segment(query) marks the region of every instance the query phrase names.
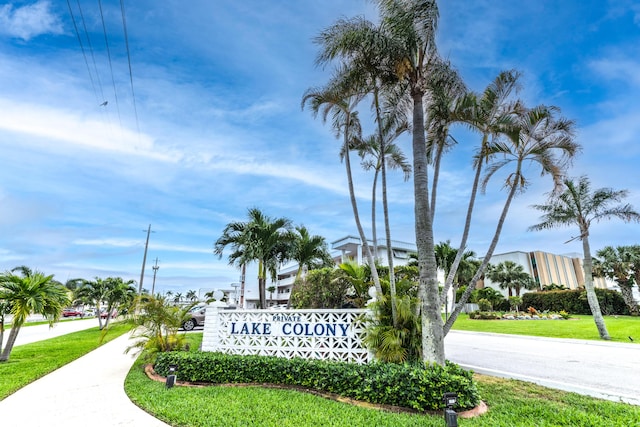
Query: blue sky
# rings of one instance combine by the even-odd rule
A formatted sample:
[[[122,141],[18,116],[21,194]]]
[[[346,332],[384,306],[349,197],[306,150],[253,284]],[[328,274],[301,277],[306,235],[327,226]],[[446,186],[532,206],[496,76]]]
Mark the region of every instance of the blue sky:
[[[331,129],[299,106],[305,89],[326,83],[331,70],[314,67],[317,50],[311,38],[339,18],[360,15],[376,19],[373,4],[364,0],[284,1],[137,0],[125,2],[134,104],[119,1],[101,1],[111,60],[110,66],[97,1],[79,0],[85,21],[81,21],[77,1],[70,2],[84,42],[89,72],[65,1],[28,1],[0,2],[0,270],[24,264],[54,275],[59,279],[116,275],[139,281],[147,226],[152,226],[144,285],[151,286],[153,260],[159,259],[157,291],[226,288],[240,277],[237,269],[212,254],[213,245],[227,223],[246,219],[247,208],[258,207],[271,217],[285,216],[332,241],[356,232],[338,145]],[[517,4],[504,0],[440,1],[439,50],[456,66],[471,89],[480,91],[502,70],[516,68],[523,73],[522,97],[528,105],[553,104],[577,124],[582,153],[575,159],[570,176],[589,175],[593,186],[630,190],[628,201],[640,210],[639,156],[640,152],[640,1],[522,1]],[[496,252],[542,250],[558,253],[581,252],[580,241],[563,244],[577,233],[571,229],[532,233],[525,230],[539,218],[529,205],[543,203],[552,182],[531,169],[532,186],[515,200]],[[437,240],[459,240],[472,175],[470,154],[479,137],[456,127],[454,134],[461,144],[446,156],[435,227]],[[497,179],[479,201],[468,247],[481,255],[486,250],[505,196]],[[392,239],[413,242],[413,186],[398,174],[390,178]],[[594,251],[606,245],[640,243],[639,225],[614,222],[593,225],[591,243]],[[370,235],[370,173],[359,170],[355,161],[357,193],[364,225]],[[86,24],[93,49],[93,59],[83,32]],[[397,142],[409,154],[408,135]],[[368,115],[365,103],[361,114]]]

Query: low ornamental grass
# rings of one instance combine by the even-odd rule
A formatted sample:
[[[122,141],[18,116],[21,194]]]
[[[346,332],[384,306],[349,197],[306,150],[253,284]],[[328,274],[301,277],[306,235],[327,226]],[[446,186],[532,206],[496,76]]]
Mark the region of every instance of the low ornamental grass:
[[[131,330],[129,326],[115,323],[111,325],[105,335],[96,327],[46,340],[14,347],[7,362],[0,363],[0,401],[19,389],[43,376],[80,357]]]

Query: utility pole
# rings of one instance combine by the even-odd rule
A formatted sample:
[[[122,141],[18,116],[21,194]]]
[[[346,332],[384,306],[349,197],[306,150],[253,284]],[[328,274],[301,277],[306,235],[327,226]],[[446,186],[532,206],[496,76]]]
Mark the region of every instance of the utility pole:
[[[151,231],[151,224],[149,224],[147,231],[146,229],[147,234],[144,253],[142,265],[142,269],[139,284],[139,289],[138,294],[141,295],[143,283],[147,253],[148,249],[149,239]]]
[[[154,296],[155,284],[157,271],[160,267],[158,265],[158,259],[157,256],[155,260],[155,264],[152,268],[154,271],[153,278],[153,282],[152,286],[151,295]]]

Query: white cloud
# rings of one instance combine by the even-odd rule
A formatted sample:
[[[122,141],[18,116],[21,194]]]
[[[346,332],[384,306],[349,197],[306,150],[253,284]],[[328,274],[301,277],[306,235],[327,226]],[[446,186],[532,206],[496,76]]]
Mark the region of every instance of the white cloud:
[[[21,38],[26,41],[34,37],[44,34],[63,34],[63,28],[60,19],[50,11],[50,3],[47,1],[40,1],[35,3],[15,8],[11,4],[7,4],[0,7],[0,32],[15,37]]]

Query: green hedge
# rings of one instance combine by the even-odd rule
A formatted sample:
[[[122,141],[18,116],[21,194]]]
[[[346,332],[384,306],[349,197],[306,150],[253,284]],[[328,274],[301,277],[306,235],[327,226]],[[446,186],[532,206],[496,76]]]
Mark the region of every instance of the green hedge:
[[[592,315],[587,299],[586,292],[583,288],[576,290],[570,290],[531,292],[523,294],[522,308],[533,307],[539,311],[548,311],[559,312],[563,310],[572,314]],[[602,313],[606,315],[623,315],[628,314],[628,309],[620,293],[616,291],[596,288],[595,291],[598,298]]]
[[[169,365],[177,365],[177,379],[192,382],[201,382],[221,384],[230,383],[265,383],[298,386],[331,393],[366,402],[404,407],[420,411],[439,410],[443,408],[443,393],[448,392],[457,392],[460,408],[470,408],[479,404],[479,395],[471,373],[450,362],[443,367],[436,365],[425,367],[421,365],[375,363],[360,365],[352,363],[303,359],[299,358],[289,359],[266,356],[245,356],[208,352],[172,352],[159,354],[154,367],[157,373],[163,376],[167,376]]]

